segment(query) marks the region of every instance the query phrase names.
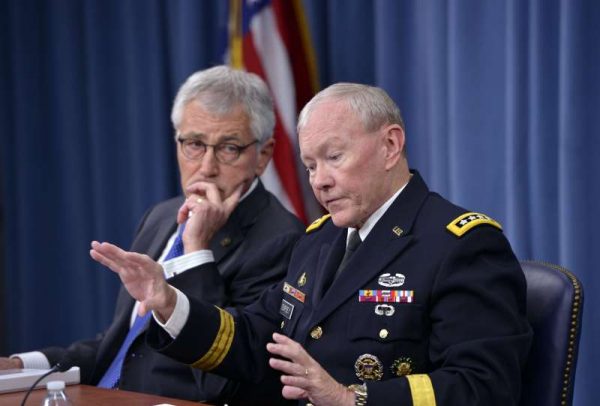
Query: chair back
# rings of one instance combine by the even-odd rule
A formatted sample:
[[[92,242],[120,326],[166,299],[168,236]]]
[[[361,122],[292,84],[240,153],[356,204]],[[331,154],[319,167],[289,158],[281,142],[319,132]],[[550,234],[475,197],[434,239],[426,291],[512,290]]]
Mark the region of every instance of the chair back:
[[[549,263],[532,261],[522,261],[521,263],[527,282],[527,317],[535,333],[529,359],[526,365],[523,379],[523,391],[520,406],[570,406],[572,401],[583,308],[583,288],[577,277],[564,268]]]

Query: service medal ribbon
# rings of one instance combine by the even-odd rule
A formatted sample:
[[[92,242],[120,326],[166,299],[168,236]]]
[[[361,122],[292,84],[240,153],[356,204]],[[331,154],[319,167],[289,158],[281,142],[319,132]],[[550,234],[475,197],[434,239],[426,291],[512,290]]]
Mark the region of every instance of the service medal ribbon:
[[[292,296],[302,303],[304,303],[305,299],[305,294],[299,290],[290,285],[289,283],[285,282],[283,287],[283,291],[288,294]]]
[[[387,303],[412,303],[414,300],[414,290],[373,290],[369,289],[367,290],[359,290],[359,302]]]

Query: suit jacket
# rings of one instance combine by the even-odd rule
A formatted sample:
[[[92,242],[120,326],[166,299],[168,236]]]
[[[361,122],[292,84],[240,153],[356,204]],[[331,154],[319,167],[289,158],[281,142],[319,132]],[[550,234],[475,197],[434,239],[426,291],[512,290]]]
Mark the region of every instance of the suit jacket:
[[[266,398],[281,399],[281,386],[268,366],[268,354],[264,348],[273,331],[279,331],[298,341],[338,382],[347,385],[367,382],[368,404],[387,405],[392,398],[397,405],[431,405],[434,397],[437,405],[517,405],[520,393],[521,370],[529,350],[532,334],[525,317],[525,279],[519,264],[497,223],[480,214],[470,214],[430,191],[415,171],[411,180],[355,252],[341,273],[325,293],[324,285],[336,269],[343,255],[347,231],[324,219],[308,229],[314,229],[299,241],[293,253],[287,275],[283,281],[263,294],[259,301],[232,316],[191,297],[191,312],[188,322],[175,341],[153,324],[148,337],[150,345],[181,361],[212,369],[217,373],[260,384]],[[211,363],[202,358],[217,340],[223,340],[233,329],[233,339]]]
[[[273,195],[264,189],[261,182],[235,209],[225,225],[216,233],[210,245],[216,261],[186,271],[169,279],[169,283],[182,291],[187,295],[220,306],[240,306],[253,302],[265,288],[280,281],[285,274],[293,246],[304,229],[298,219],[285,209]],[[208,374],[201,373],[152,350],[145,345],[145,333],[142,333],[131,346],[124,362],[119,387],[121,389],[194,400],[217,400],[236,388],[236,383]],[[66,349],[53,347],[41,350],[53,364],[67,355],[81,367],[82,383],[96,385],[105,373],[118,351],[128,332],[133,307],[135,301],[122,287],[118,296],[114,318],[109,328],[94,339],[76,342]],[[155,259],[160,256],[170,236],[175,232],[177,211],[183,202],[183,196],[160,203],[149,210],[143,217],[130,250],[146,254]]]

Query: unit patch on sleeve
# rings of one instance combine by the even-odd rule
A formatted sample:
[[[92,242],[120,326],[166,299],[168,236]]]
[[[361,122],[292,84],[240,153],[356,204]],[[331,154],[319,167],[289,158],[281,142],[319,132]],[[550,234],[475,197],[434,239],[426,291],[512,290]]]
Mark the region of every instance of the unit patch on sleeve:
[[[480,213],[470,212],[461,215],[449,223],[446,228],[451,232],[457,236],[461,237],[473,228],[485,224],[490,225],[502,230],[502,226],[497,222],[488,216]]]

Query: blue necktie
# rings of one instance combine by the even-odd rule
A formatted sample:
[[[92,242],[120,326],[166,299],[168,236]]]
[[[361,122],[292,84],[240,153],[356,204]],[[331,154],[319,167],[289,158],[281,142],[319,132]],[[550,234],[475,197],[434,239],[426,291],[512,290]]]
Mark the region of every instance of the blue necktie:
[[[97,386],[99,387],[112,389],[118,386],[124,359],[130,347],[133,342],[143,330],[143,329],[148,323],[152,313],[150,311],[141,317],[137,315],[134,322],[129,331],[119,351]],[[180,228],[172,247],[164,260],[165,261],[183,255],[184,251],[182,235],[185,225]]]

